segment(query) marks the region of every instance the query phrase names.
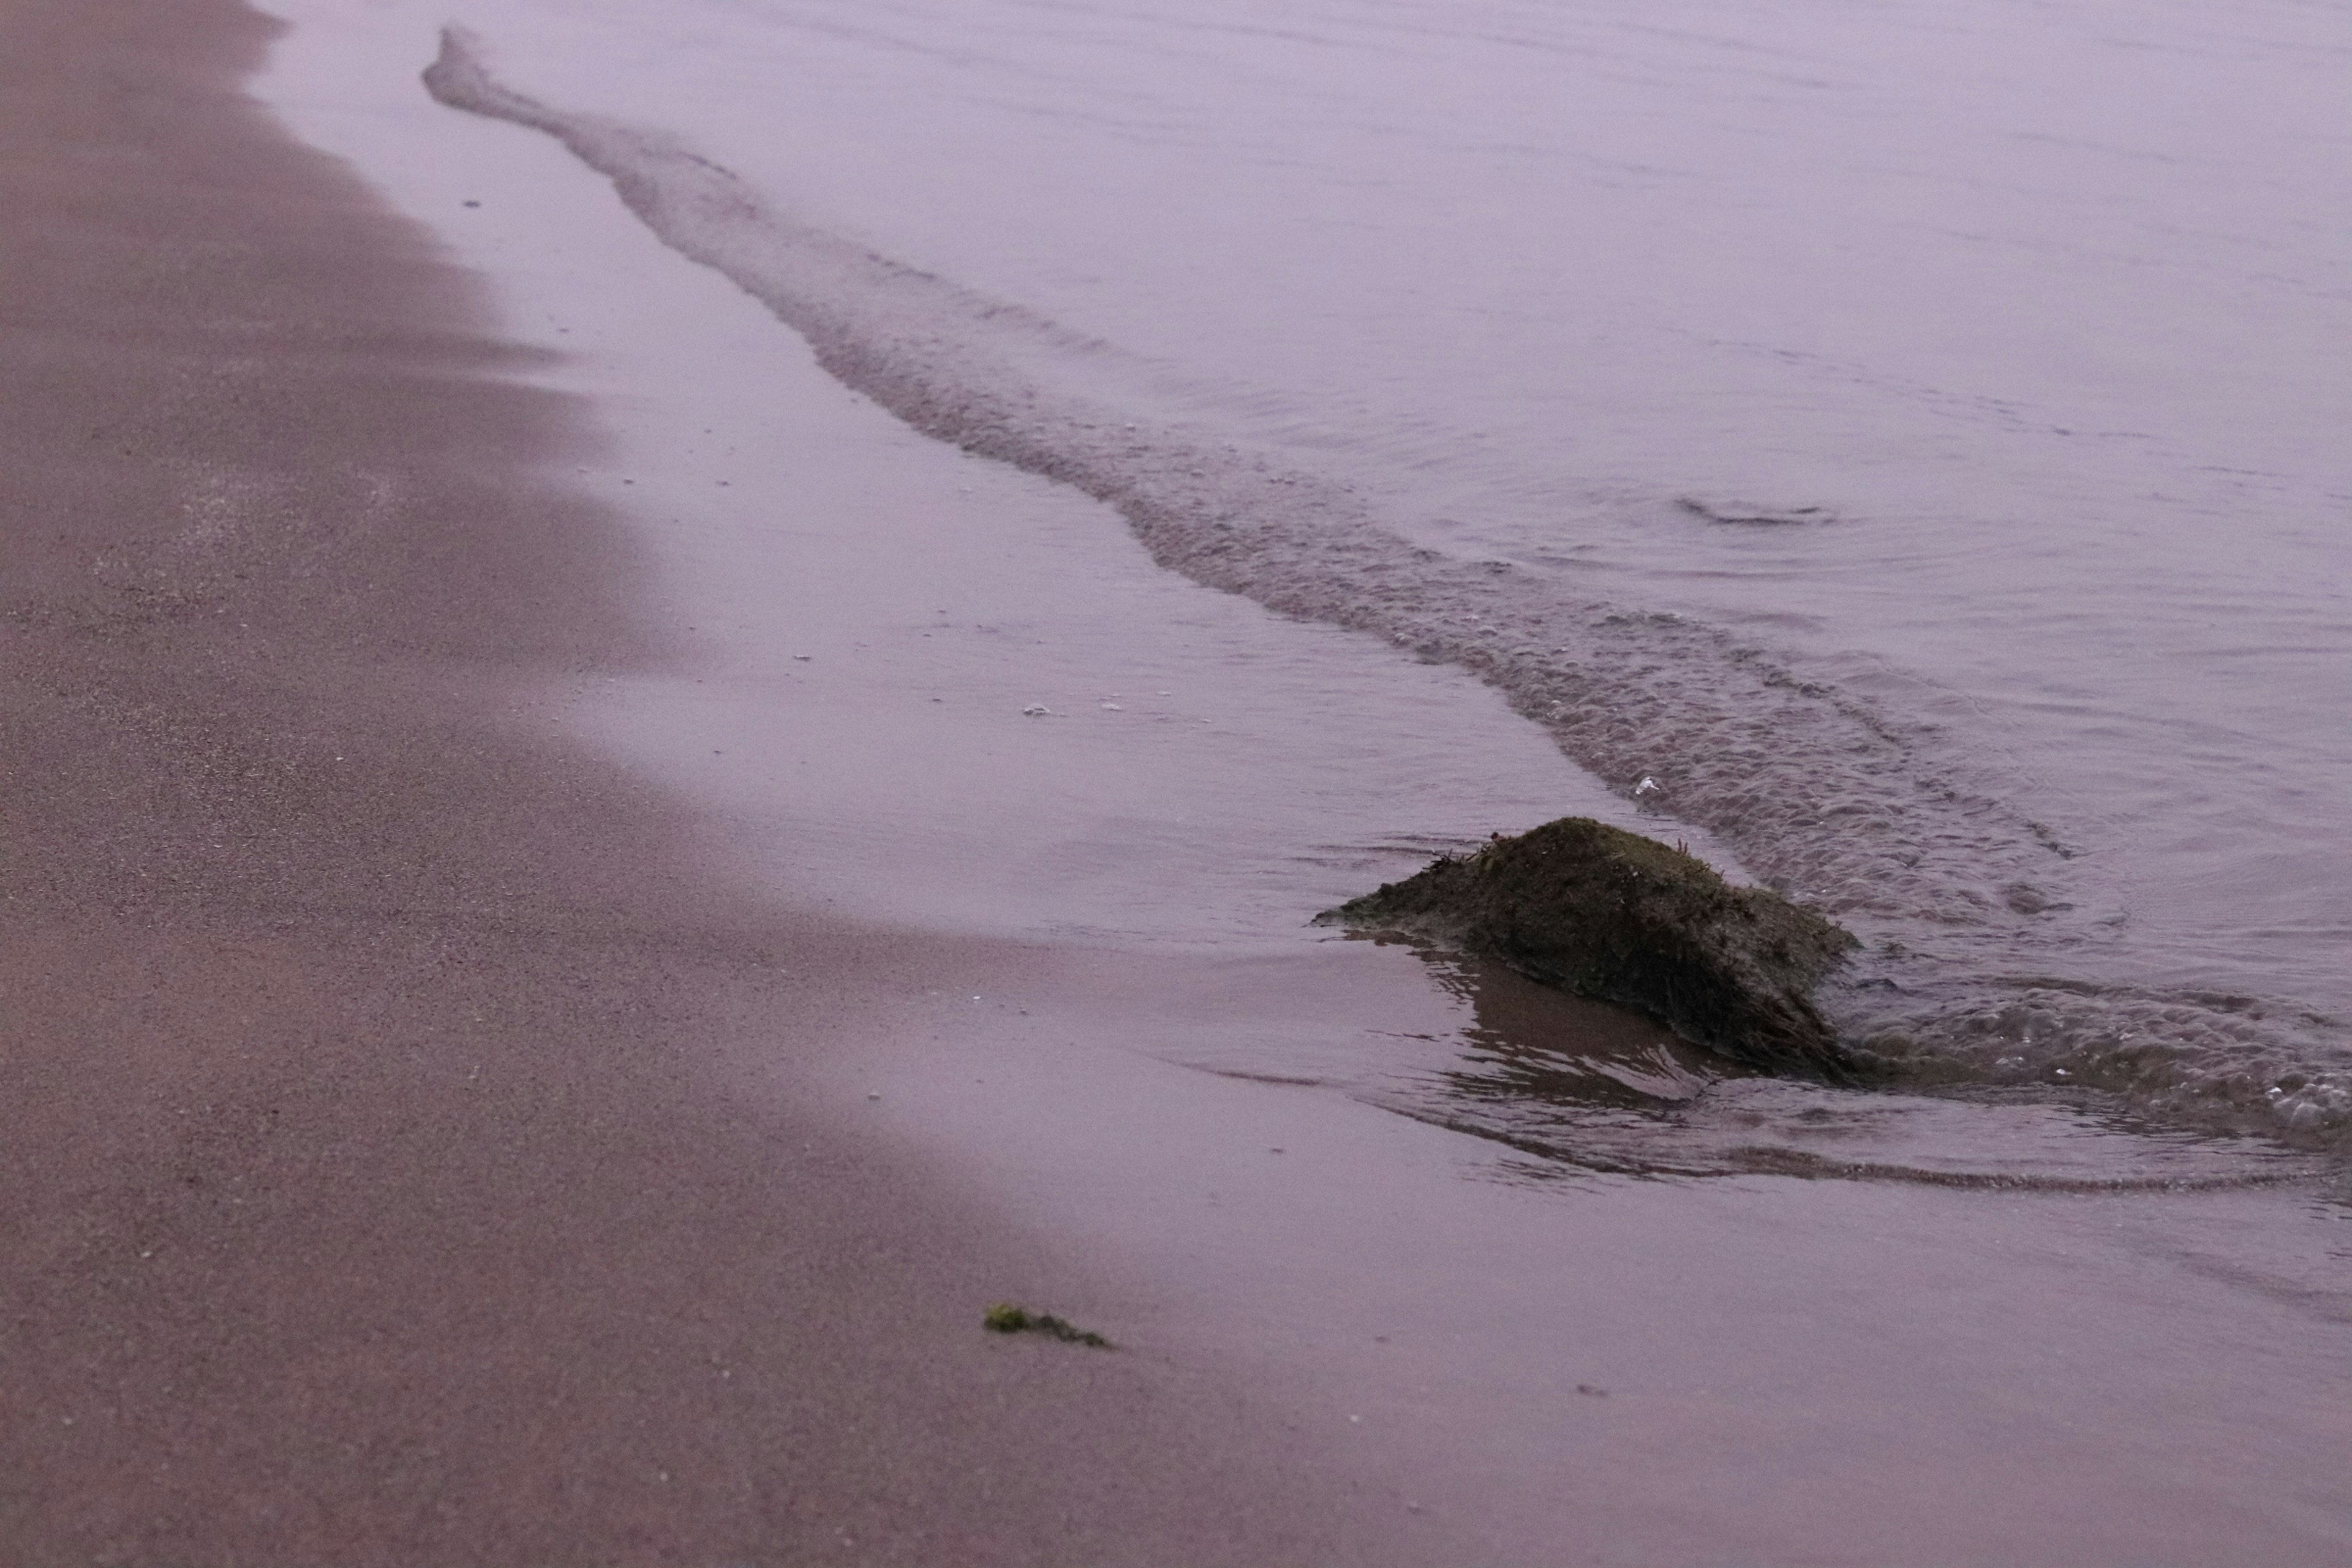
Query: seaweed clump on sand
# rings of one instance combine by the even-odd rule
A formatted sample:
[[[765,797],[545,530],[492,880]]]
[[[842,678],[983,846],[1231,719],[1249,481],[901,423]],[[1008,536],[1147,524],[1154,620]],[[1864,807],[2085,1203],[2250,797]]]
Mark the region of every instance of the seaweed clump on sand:
[[[1811,999],[1813,988],[1858,942],[1822,915],[1763,889],[1733,887],[1698,858],[1658,842],[1588,818],[1569,817],[1489,844],[1467,857],[1444,857],[1416,874],[1319,916],[1321,922],[1415,936],[1494,958],[1538,982],[1646,1015],[1695,1044],[1751,1068],[1843,1080],[1860,1076],[1860,1063],[1839,1041]]]
[[[1031,1332],[1067,1342],[1104,1349],[1114,1348],[1109,1341],[1099,1333],[1081,1329],[1055,1314],[1032,1311],[1013,1303],[1001,1303],[988,1309],[983,1318],[983,1326],[991,1331],[1006,1334]]]

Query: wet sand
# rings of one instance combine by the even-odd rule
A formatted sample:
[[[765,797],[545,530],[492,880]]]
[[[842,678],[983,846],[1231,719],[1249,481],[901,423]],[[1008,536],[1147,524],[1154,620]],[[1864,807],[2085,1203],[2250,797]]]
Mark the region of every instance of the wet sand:
[[[572,400],[520,384],[473,284],[332,161],[296,145],[238,92],[273,28],[221,0],[12,0],[0,10],[5,315],[0,318],[5,894],[0,904],[0,1163],[9,1194],[0,1253],[0,1556],[29,1563],[1126,1563],[1389,1560],[1400,1525],[1350,1515],[1348,1477],[1211,1367],[983,1335],[981,1310],[1006,1295],[1085,1315],[1118,1305],[1065,1255],[856,1131],[746,1085],[744,1042],[787,1058],[883,999],[1006,969],[1004,952],[778,917],[705,875],[675,806],[516,710],[551,680],[654,668],[666,654],[639,615],[643,563],[612,515],[539,476],[585,442]]]

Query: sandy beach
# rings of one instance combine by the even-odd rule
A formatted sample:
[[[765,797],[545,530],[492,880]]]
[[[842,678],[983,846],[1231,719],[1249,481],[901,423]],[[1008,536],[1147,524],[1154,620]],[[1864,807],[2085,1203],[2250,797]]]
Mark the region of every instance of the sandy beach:
[[[982,1334],[981,1310],[1007,1293],[1086,1305],[1065,1258],[845,1129],[740,1093],[709,1065],[752,1032],[821,1031],[868,998],[1002,963],[993,955],[782,920],[707,890],[667,804],[608,765],[500,722],[520,690],[559,673],[640,669],[662,652],[636,616],[641,568],[613,517],[531,471],[583,439],[567,400],[519,387],[477,289],[333,163],[295,145],[238,92],[275,29],[238,5],[12,4],[5,11],[8,349],[6,1097],[5,1554],[16,1563],[1151,1562],[1379,1559],[1399,1531],[1349,1524],[1345,1486],[1302,1437],[1213,1372]]]
[[[1306,929],[1312,911],[1495,828],[1572,812],[1640,819],[1475,679],[1160,571],[1108,507],[920,436],[835,381],[757,300],[667,248],[552,140],[436,104],[416,82],[436,38],[394,6],[277,24],[230,0],[0,0],[0,1555],[26,1563],[1610,1564],[2341,1564],[2352,1550],[2352,1314],[2341,1178],[2290,1152],[2147,1136],[2058,1108],[1727,1081],[1682,1120],[1691,1175],[1555,1163],[1495,1119],[1576,1062],[1670,1085],[1685,1057],[1656,1029],[1451,960]],[[1008,1300],[1108,1334],[1110,1351],[982,1330]],[[1799,1181],[1725,1157],[1762,1145],[1879,1177]]]

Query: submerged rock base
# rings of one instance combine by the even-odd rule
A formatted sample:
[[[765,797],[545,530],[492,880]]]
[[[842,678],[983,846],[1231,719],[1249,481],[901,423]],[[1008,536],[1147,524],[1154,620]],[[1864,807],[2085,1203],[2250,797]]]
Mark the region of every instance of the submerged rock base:
[[[1661,843],[1588,818],[1570,816],[1490,844],[1468,857],[1444,857],[1421,872],[1324,914],[1320,922],[1422,937],[1495,958],[1538,982],[1643,1013],[1692,1042],[1751,1068],[1843,1080],[1860,1076],[1860,1062],[1839,1041],[1811,999],[1811,990],[1858,942],[1827,918],[1760,888],[1734,888],[1701,860]]]

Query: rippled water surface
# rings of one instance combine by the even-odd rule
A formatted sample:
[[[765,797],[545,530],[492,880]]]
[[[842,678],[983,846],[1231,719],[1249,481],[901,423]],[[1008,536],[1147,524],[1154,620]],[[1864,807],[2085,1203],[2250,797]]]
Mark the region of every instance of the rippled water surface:
[[[1873,943],[1838,1009],[1892,1057],[1985,1086],[2095,1084],[2323,1135],[2343,1122],[2352,982],[2352,618],[2342,587],[2352,519],[2352,284],[2347,284],[2352,11],[2323,5],[1511,4],[735,0],[470,0],[455,7],[509,113],[568,137],[673,245],[729,272],[812,340],[835,373],[930,433],[1069,482],[1120,508],[1163,563],[1292,614],[1357,627],[1486,677],[1608,784],[1717,837],[1757,875],[1831,908]]]

